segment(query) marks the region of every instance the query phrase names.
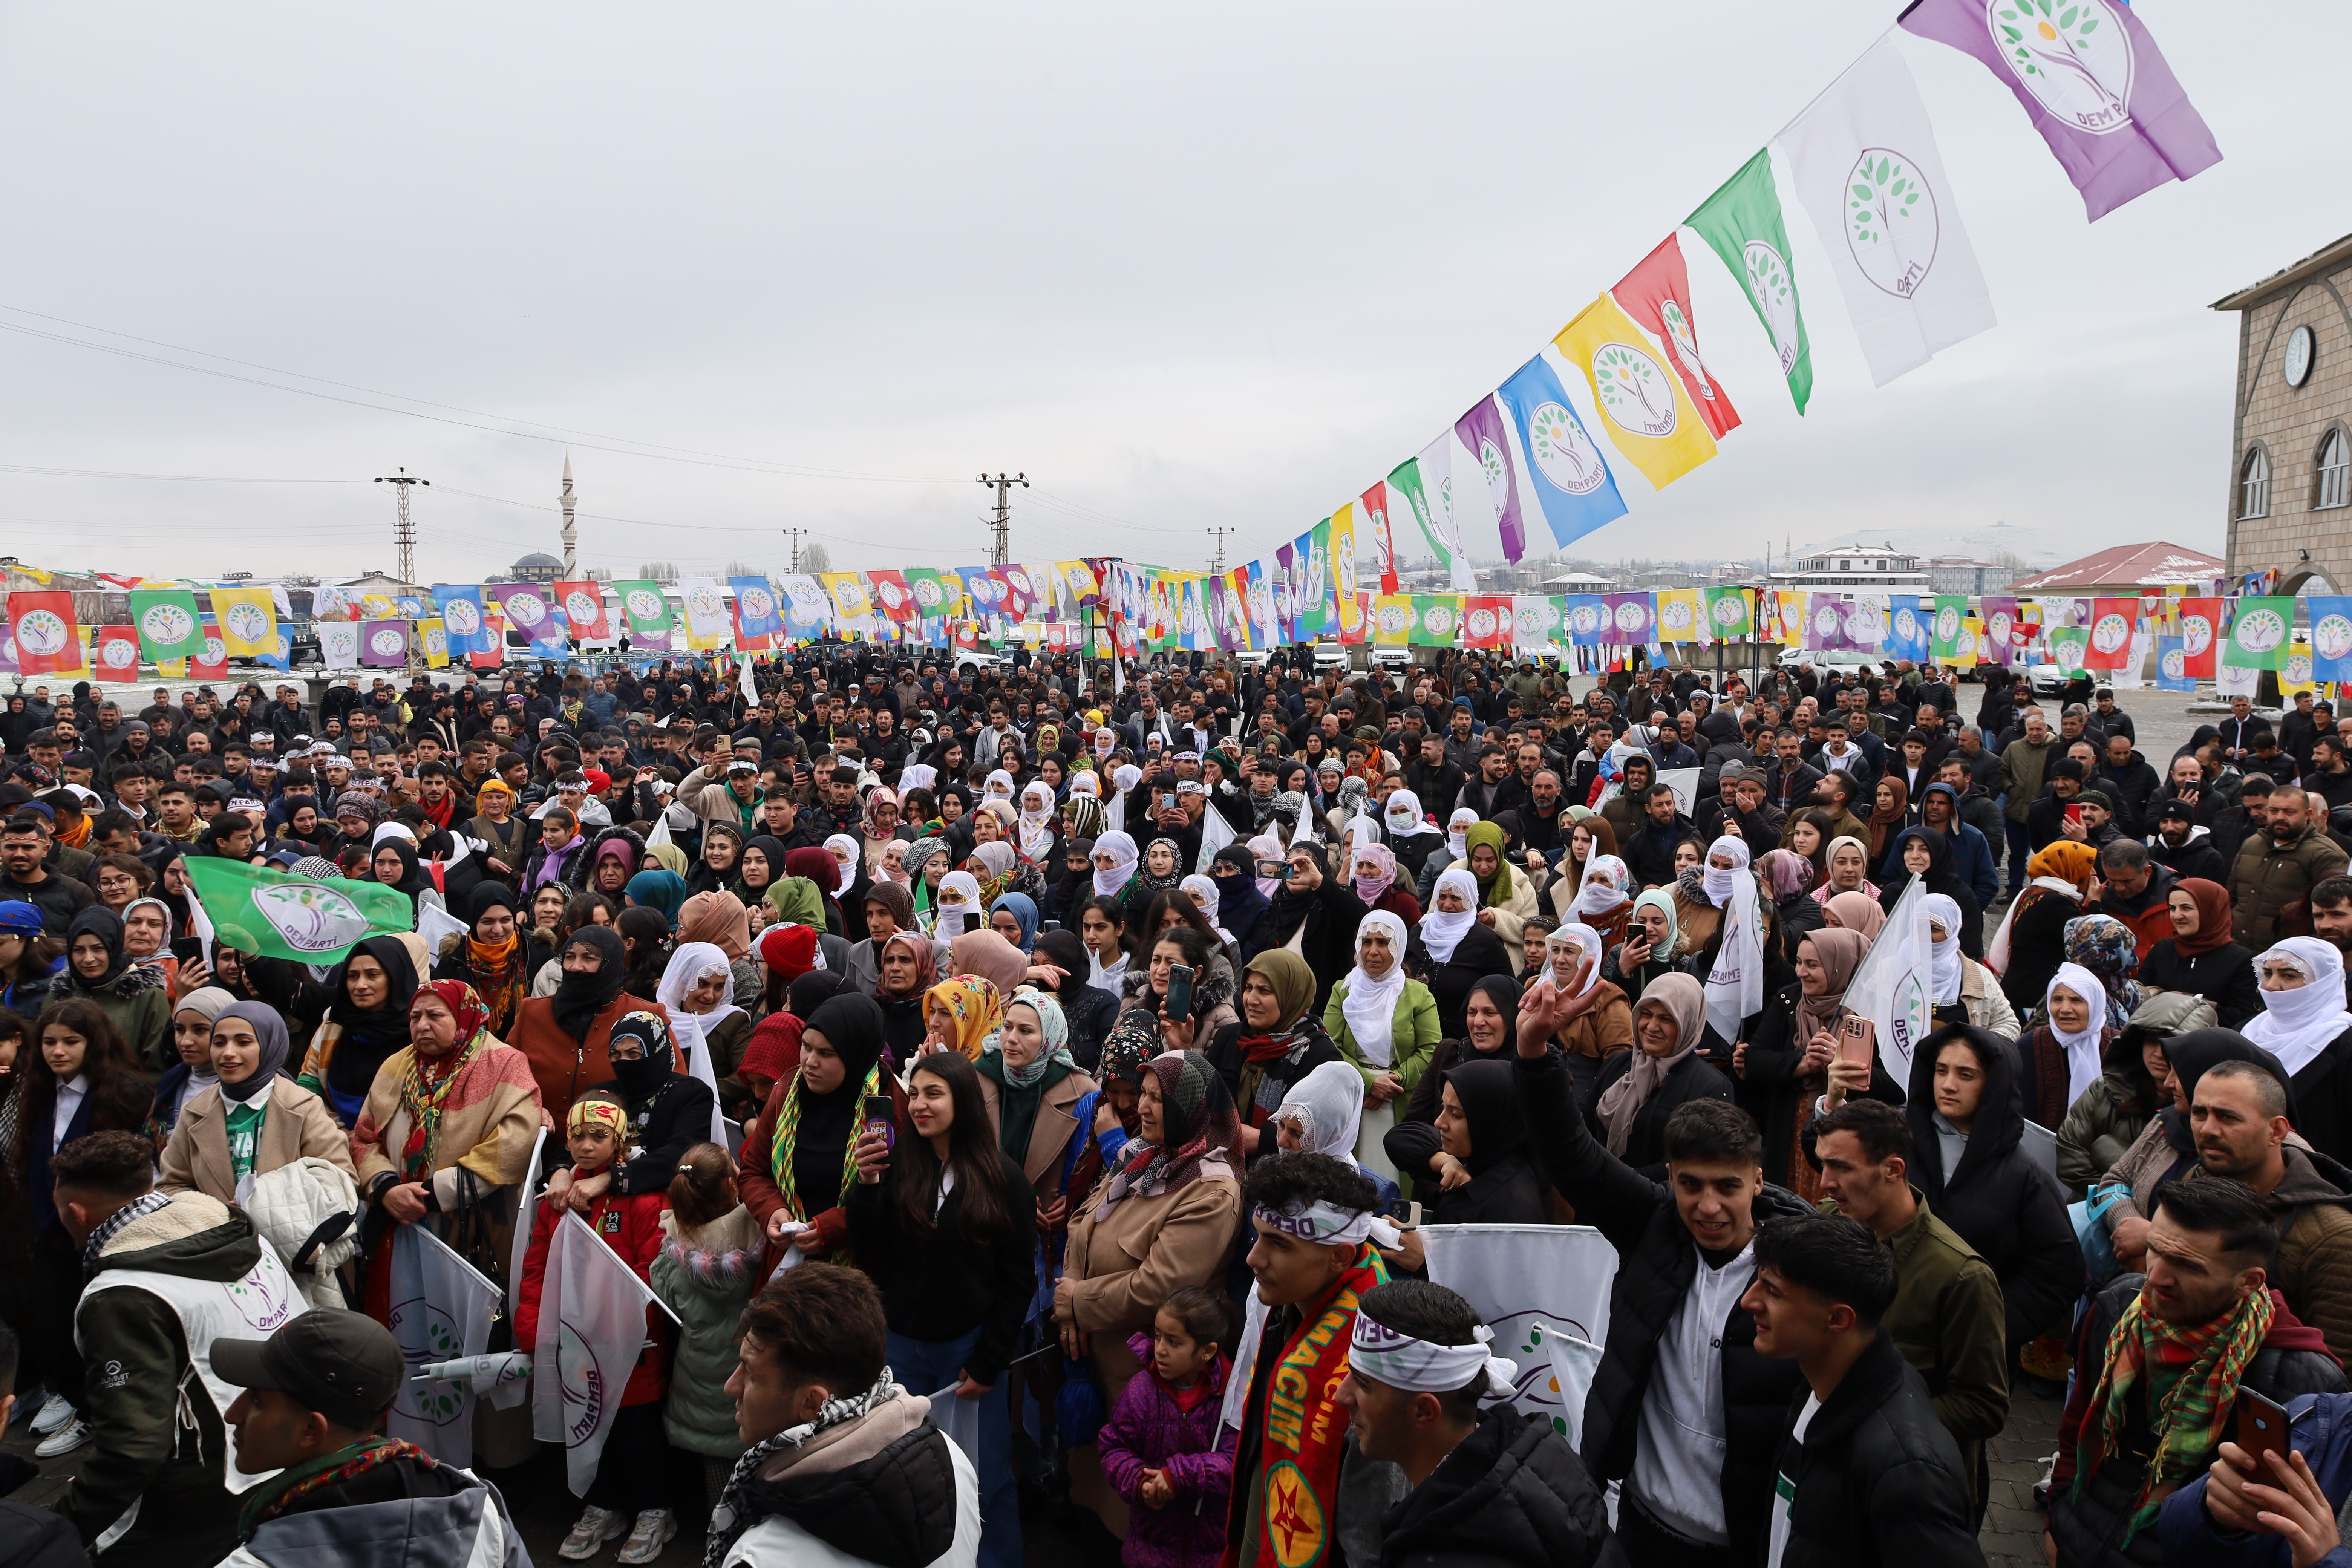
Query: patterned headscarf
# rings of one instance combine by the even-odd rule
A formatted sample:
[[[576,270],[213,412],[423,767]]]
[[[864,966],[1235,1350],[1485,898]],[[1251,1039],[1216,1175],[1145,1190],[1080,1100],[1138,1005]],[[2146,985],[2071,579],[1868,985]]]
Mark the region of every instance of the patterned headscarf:
[[[1190,1185],[1211,1162],[1218,1162],[1239,1140],[1239,1122],[1220,1073],[1201,1052],[1165,1053],[1146,1063],[1144,1070],[1159,1079],[1162,1100],[1162,1142],[1156,1145],[1137,1139],[1130,1142],[1094,1216],[1097,1222],[1107,1218],[1112,1207],[1130,1195],[1148,1197]]]
[[[2110,916],[2092,913],[2068,921],[2063,929],[2065,962],[2079,965],[2098,979],[2108,996],[2107,1017],[2127,1020],[2145,999],[2145,990],[2134,977],[2137,965],[2136,941],[2130,929]]]
[[[973,974],[956,974],[931,986],[925,994],[926,1014],[934,1001],[948,1010],[953,1020],[951,1044],[969,1059],[977,1060],[1001,1026],[1004,1006],[1003,995],[991,980]]]
[[[404,1178],[414,1181],[428,1178],[434,1170],[441,1120],[458,1079],[488,1041],[488,1010],[472,985],[455,980],[438,980],[418,987],[411,1001],[412,1013],[417,997],[433,994],[449,1010],[457,1024],[456,1049],[439,1058],[428,1058],[412,1048],[410,1064],[401,1087],[401,1106],[410,1118],[410,1133],[400,1157]]]

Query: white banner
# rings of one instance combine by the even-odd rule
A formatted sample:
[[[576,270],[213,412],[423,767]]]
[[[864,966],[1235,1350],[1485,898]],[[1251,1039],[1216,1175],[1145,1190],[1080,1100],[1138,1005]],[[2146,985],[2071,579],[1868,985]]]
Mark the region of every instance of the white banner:
[[[1513,1402],[1525,1414],[1565,1430],[1580,1429],[1581,1411],[1566,1408],[1574,1393],[1564,1393],[1553,1369],[1552,1346],[1561,1333],[1596,1345],[1604,1342],[1617,1253],[1596,1229],[1586,1226],[1466,1225],[1423,1227],[1428,1278],[1463,1296],[1494,1332],[1491,1352],[1517,1363]]]
[[[537,1195],[542,1178],[541,1162],[550,1131],[543,1127],[538,1132],[523,1182],[517,1191],[518,1209],[511,1226],[510,1264],[509,1273],[508,1299],[509,1313],[519,1307],[520,1289],[538,1206]]]
[[[1997,324],[1988,291],[1940,159],[1931,121],[1890,34],[1870,48],[1778,138],[1799,195],[1820,233],[1875,383],[1881,386],[1927,362],[1934,354]]]
[[[475,1391],[469,1384],[436,1381],[421,1374],[427,1364],[484,1354],[499,1302],[499,1289],[421,1223],[394,1227],[391,1265],[389,1328],[402,1350],[408,1372],[387,1418],[388,1435],[413,1443],[444,1464],[471,1466]]]
[[[1475,575],[1463,542],[1460,521],[1454,508],[1453,476],[1455,438],[1450,426],[1418,455],[1419,472],[1435,537],[1430,540],[1433,551],[1448,569],[1451,592],[1475,592]]]
[[[646,1307],[656,1303],[651,1289],[574,1213],[567,1210],[559,1222],[546,1253],[533,1356],[533,1429],[537,1440],[561,1443],[566,1449],[568,1486],[576,1496],[584,1496],[594,1479],[603,1446],[619,1409],[629,1377],[647,1340]]]
[[[360,658],[360,625],[354,622],[322,622],[315,626],[324,668],[331,670],[357,668]]]
[[[1845,994],[1845,1005],[1853,1012],[1871,1018],[1875,1026],[1879,1060],[1897,1086],[1908,1090],[1914,1052],[1933,1029],[1933,948],[1922,880],[1913,876],[1851,980]]]

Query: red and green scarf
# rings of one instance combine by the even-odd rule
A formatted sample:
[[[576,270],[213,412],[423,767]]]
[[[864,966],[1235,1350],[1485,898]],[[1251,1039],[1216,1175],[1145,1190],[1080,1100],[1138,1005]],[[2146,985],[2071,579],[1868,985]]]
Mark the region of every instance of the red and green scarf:
[[[437,1468],[437,1461],[412,1443],[378,1435],[278,1474],[269,1484],[257,1488],[239,1513],[239,1541],[249,1541],[261,1524],[285,1512],[301,1498],[397,1459],[415,1458],[424,1469]]]
[[[2104,1460],[2120,1450],[2134,1396],[2141,1388],[2157,1442],[2120,1546],[2155,1521],[2167,1496],[2204,1471],[2222,1436],[2243,1370],[2263,1345],[2274,1316],[2273,1297],[2265,1289],[2245,1295],[2232,1313],[2186,1329],[2166,1323],[2145,1311],[2144,1297],[2135,1297],[2108,1337],[2105,1369],[2091,1395],[2078,1445],[2074,1493],[2078,1500]]]
[[[1326,1559],[1336,1527],[1335,1512],[1349,1424],[1347,1412],[1335,1396],[1349,1370],[1349,1342],[1361,1294],[1387,1279],[1384,1262],[1371,1247],[1365,1245],[1325,1297],[1305,1308],[1244,1417],[1259,1439],[1256,1471],[1246,1489],[1235,1488],[1234,1506],[1246,1510],[1238,1554],[1228,1553],[1228,1568],[1307,1568]]]

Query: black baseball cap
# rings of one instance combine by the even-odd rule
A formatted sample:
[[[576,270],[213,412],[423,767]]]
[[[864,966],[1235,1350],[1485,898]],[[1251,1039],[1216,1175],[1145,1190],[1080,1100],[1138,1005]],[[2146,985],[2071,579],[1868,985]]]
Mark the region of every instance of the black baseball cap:
[[[284,1324],[267,1340],[215,1340],[210,1352],[213,1367],[224,1380],[241,1387],[283,1393],[343,1427],[370,1428],[394,1403],[407,1370],[404,1356],[388,1329],[362,1313],[316,1308]]]

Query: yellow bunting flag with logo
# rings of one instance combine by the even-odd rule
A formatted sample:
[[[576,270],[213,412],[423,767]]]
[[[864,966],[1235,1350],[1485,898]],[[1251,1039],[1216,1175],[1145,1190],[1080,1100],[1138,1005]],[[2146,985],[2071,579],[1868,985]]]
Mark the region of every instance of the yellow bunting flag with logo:
[[[1604,428],[1617,448],[1660,489],[1717,455],[1717,446],[1682,384],[1639,328],[1605,292],[1552,340],[1565,360],[1583,372],[1601,414]]]

